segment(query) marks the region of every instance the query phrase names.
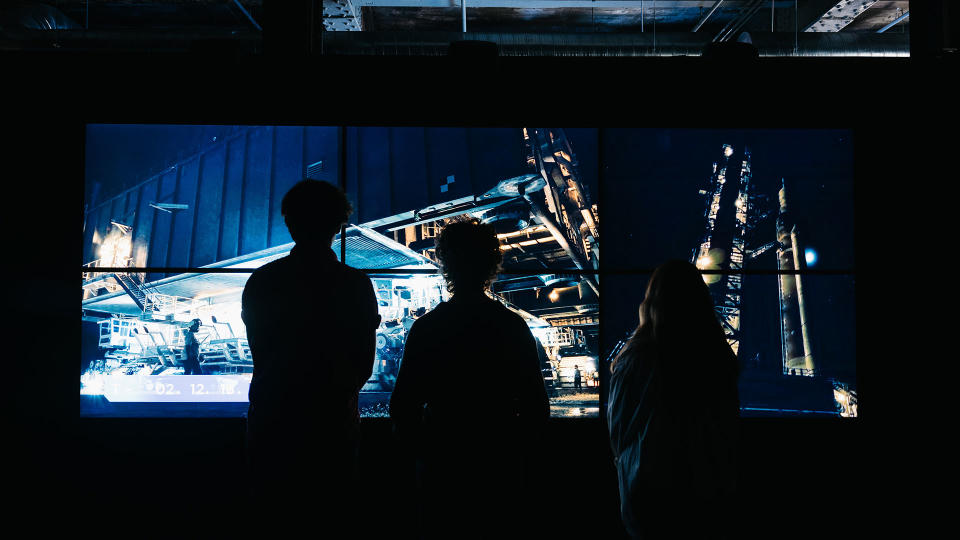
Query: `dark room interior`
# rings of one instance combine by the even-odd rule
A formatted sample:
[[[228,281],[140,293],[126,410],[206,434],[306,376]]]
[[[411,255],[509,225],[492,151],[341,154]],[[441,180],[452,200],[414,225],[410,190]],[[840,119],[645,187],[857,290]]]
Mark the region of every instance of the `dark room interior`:
[[[877,473],[891,459],[884,432],[907,413],[899,356],[924,354],[887,345],[888,334],[910,332],[924,319],[893,312],[889,304],[940,291],[914,274],[913,260],[944,252],[944,234],[917,234],[952,227],[948,188],[958,112],[947,75],[957,71],[956,7],[952,1],[539,1],[367,0],[89,0],[49,0],[0,6],[0,53],[11,136],[3,146],[12,259],[6,264],[14,300],[6,318],[12,342],[14,431],[6,438],[15,516],[41,530],[68,527],[95,534],[254,537],[247,505],[243,402],[103,409],[104,394],[84,395],[81,374],[103,355],[95,340],[98,323],[145,311],[119,279],[109,290],[87,284],[96,227],[98,239],[123,212],[90,213],[131,192],[126,209],[149,210],[153,228],[178,239],[177,196],[162,198],[164,172],[207,152],[230,155],[232,140],[292,136],[304,150],[288,178],[311,176],[345,187],[357,210],[333,249],[398,283],[410,267],[349,251],[377,240],[426,268],[433,238],[415,220],[458,221],[454,211],[410,196],[420,168],[448,194],[493,169],[497,180],[520,178],[512,166],[555,164],[532,151],[540,125],[558,125],[578,156],[580,186],[594,205],[581,205],[581,232],[599,218],[611,243],[600,259],[592,236],[581,246],[540,246],[550,224],[546,204],[526,198],[533,210],[500,236],[505,259],[498,296],[552,329],[576,327],[577,353],[597,367],[583,402],[564,403],[574,393],[570,366],[546,343],[545,375],[558,390],[530,477],[537,490],[526,511],[536,515],[538,538],[626,538],[606,421],[609,359],[635,322],[649,272],[665,257],[691,258],[702,269],[744,277],[742,361],[758,367],[741,380],[735,538],[864,537],[871,508],[896,492],[899,472]],[[360,421],[361,520],[349,534],[315,525],[320,537],[416,537],[414,467],[381,407],[371,405]],[[808,288],[817,335],[805,357],[844,359],[812,369],[789,355],[777,317],[778,286],[775,234],[777,190],[794,176],[817,177],[821,190],[789,192],[796,207],[812,209],[799,223],[816,251],[794,267]],[[700,239],[718,162],[727,143],[736,148],[737,174],[746,179],[752,164],[769,211],[759,218],[747,268],[705,262]],[[148,241],[132,267],[144,267],[143,284],[168,282],[204,266],[210,279],[247,274],[216,272],[243,258],[275,256],[291,240],[267,222],[261,246],[236,231],[227,246],[228,174],[221,172],[216,197],[194,186],[192,206],[217,199],[219,240],[169,255]],[[470,153],[470,173],[444,172],[430,146],[455,148],[460,132],[471,143],[489,135],[518,143]],[[506,182],[474,186],[474,216],[497,213],[476,202],[481,194],[505,195]],[[331,157],[310,159],[311,137],[329,128]],[[77,325],[77,276],[84,272],[82,325]],[[201,238],[204,221],[194,217],[183,237]],[[739,296],[735,321],[726,337],[739,337]],[[515,228],[538,242],[516,243]],[[375,390],[388,397],[387,371]],[[732,224],[734,195],[723,192]],[[649,252],[628,249],[648,237]],[[796,391],[800,399],[778,401],[776,395]],[[402,137],[421,132],[422,148]],[[298,534],[278,523],[273,535]],[[910,292],[890,282],[911,279]],[[274,149],[274,176],[283,164]],[[550,288],[567,296],[539,297]],[[516,218],[504,210],[497,224]]]

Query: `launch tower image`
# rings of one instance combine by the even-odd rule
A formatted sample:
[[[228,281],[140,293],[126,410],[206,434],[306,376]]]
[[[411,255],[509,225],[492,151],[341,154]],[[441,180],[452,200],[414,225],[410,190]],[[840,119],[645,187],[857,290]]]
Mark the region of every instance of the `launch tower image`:
[[[714,162],[707,186],[699,191],[706,199],[704,215],[704,231],[699,244],[693,251],[691,261],[701,270],[712,270],[718,272],[703,274],[710,289],[717,314],[732,350],[739,356],[742,337],[741,318],[744,264],[775,248],[778,273],[777,279],[779,314],[780,360],[782,375],[813,377],[820,375],[811,344],[810,319],[805,301],[801,271],[806,268],[801,233],[788,204],[786,179],[781,179],[776,210],[769,208],[769,197],[753,191],[751,166],[752,158],[750,149],[744,148],[741,155],[731,144],[723,144],[719,161]],[[856,416],[856,394],[847,384],[833,381],[835,399],[843,416]],[[759,226],[770,227],[769,219],[776,211],[775,239],[752,250],[747,247]]]

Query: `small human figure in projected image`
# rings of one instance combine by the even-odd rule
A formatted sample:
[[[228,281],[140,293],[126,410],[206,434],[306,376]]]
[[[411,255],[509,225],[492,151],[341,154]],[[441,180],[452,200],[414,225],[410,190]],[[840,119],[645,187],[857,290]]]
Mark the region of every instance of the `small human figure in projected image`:
[[[196,335],[201,325],[201,321],[198,317],[191,321],[191,325],[183,331],[184,337],[184,360],[183,362],[185,375],[203,375],[200,364],[199,345]]]
[[[501,537],[527,531],[532,534],[537,513],[525,493],[525,462],[533,463],[537,456],[536,441],[549,416],[549,405],[536,342],[523,318],[485,294],[501,263],[500,244],[492,227],[475,221],[447,224],[436,240],[436,251],[447,287],[453,296],[413,322],[389,408],[397,437],[415,456],[419,494],[418,503],[425,538]],[[478,366],[486,376],[477,378]]]
[[[612,364],[608,404],[608,427],[619,480],[622,521],[632,537],[649,538],[729,538],[735,509],[736,447],[739,414],[738,365],[715,312],[710,292],[696,267],[684,261],[670,261],[657,268],[651,277],[639,313],[639,324]]]
[[[574,387],[576,391],[580,391],[582,387],[582,377],[581,372],[578,365],[574,365],[574,373],[573,377]]]
[[[364,273],[340,263],[330,245],[353,209],[341,190],[326,182],[305,179],[292,187],[281,200],[281,214],[295,244],[289,255],[258,268],[249,278],[242,294],[242,317],[246,328],[254,366],[249,392],[247,439],[252,494],[251,517],[287,527],[306,519],[314,526],[337,531],[336,525],[353,524],[359,495],[356,490],[359,431],[359,391],[372,374],[376,349],[376,330],[380,321],[378,306],[371,280]]]

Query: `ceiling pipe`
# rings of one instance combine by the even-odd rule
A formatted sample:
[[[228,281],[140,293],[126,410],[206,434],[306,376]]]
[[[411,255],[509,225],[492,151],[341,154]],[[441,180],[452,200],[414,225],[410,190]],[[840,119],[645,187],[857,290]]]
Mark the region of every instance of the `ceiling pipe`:
[[[721,5],[724,0],[717,0],[711,8],[708,13],[705,14],[695,26],[692,30],[692,32],[697,32],[707,21]]]
[[[234,3],[248,20],[256,29],[258,31],[262,31],[261,27],[255,20],[249,12],[244,8],[242,4],[240,4],[239,0],[233,0]]]
[[[728,40],[739,31],[742,27],[746,25],[762,6],[764,0],[754,0],[754,2],[748,6],[743,14],[735,19],[717,35],[714,40],[715,42],[720,41],[720,42]]]
[[[469,34],[471,40],[480,40],[497,43],[501,56],[526,56],[530,55],[569,56],[700,56],[710,40],[710,36],[700,33],[658,33],[655,49],[652,34],[570,34],[546,33],[533,35],[521,33],[490,33],[476,32]],[[782,35],[765,32],[751,31],[752,42],[762,57],[807,56],[832,57],[909,57],[908,34],[892,33],[877,34],[873,33],[806,33],[797,37],[799,43]],[[357,33],[324,32],[323,38],[332,54],[396,55],[398,48],[415,47],[420,55],[446,55],[450,42],[463,39],[462,33],[410,32],[363,32],[363,40],[356,40]]]
[[[902,15],[887,25],[878,30],[877,33],[882,33],[896,25],[900,22],[904,20],[909,17],[909,10]]]
[[[720,40],[736,22],[740,18],[738,17],[732,19],[726,23],[722,29],[716,34],[712,40],[714,42],[722,41]]]

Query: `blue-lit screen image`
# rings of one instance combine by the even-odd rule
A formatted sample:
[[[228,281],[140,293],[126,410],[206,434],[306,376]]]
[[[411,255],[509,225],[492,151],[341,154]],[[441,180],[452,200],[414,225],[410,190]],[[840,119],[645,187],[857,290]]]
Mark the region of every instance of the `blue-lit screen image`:
[[[853,208],[853,134],[848,130],[705,130],[683,129],[603,129],[601,135],[606,174],[601,185],[607,236],[619,249],[606,250],[603,269],[619,271],[605,278],[605,289],[618,292],[604,295],[604,351],[613,351],[636,325],[650,271],[668,259],[686,260],[709,272],[703,275],[712,293],[718,316],[741,365],[741,399],[744,415],[792,415],[796,414],[856,416]]]
[[[96,302],[87,301],[82,329],[84,346],[81,364],[81,414],[88,416],[237,416],[246,411],[254,364],[241,315],[241,294],[249,272],[224,274],[180,274],[150,287],[152,298],[177,298],[183,305],[178,308],[156,305],[154,315],[149,317],[123,315],[95,316],[94,308],[107,312],[124,310],[128,294],[101,294]],[[381,323],[376,332],[376,355],[371,376],[361,390],[360,407],[362,416],[387,416],[389,399],[402,358],[405,340],[413,321],[448,296],[439,275],[392,272],[388,274],[371,274],[371,281],[377,296]],[[185,341],[193,319],[200,319],[199,328],[194,332],[199,345],[199,364],[202,374],[186,374]],[[190,294],[198,290],[210,291],[189,297],[169,293]]]
[[[778,270],[777,244],[777,222],[782,217],[787,220],[785,235],[797,228],[799,252],[805,268],[844,271],[854,269],[853,213],[853,138],[851,130],[712,130],[690,129],[602,129],[601,133],[605,175],[601,189],[612,223],[606,232],[613,243],[624,248],[606,252],[604,268],[623,270],[650,270],[669,258],[690,259],[692,251],[706,249],[697,255],[703,269],[730,269],[730,243],[744,241],[743,246],[736,246],[743,256],[742,268],[754,270]]]
[[[346,229],[332,240],[332,252],[369,275],[381,313],[373,372],[360,394],[362,416],[385,416],[411,323],[448,298],[433,245],[443,225],[473,218],[495,227],[503,256],[502,271],[490,289],[491,296],[525,319],[540,347],[543,379],[554,416],[598,416],[603,371],[618,342],[633,329],[649,272],[669,258],[686,259],[704,269],[729,340],[740,361],[743,414],[856,414],[852,133],[847,130],[752,130],[274,126],[188,126],[90,125],[87,130],[82,299],[81,414],[107,416],[234,416],[244,414],[253,365],[240,312],[240,296],[251,271],[288,254],[293,244],[279,211],[282,195],[305,176],[344,187],[354,209]],[[193,336],[200,344],[199,372],[185,373],[184,352],[192,320],[201,320]],[[600,259],[600,210],[610,247]]]
[[[446,223],[475,218],[493,225],[500,239],[505,273],[490,294],[526,319],[541,346],[544,378],[555,416],[598,415],[599,241],[597,130],[546,128],[382,128],[374,127],[89,125],[87,129],[82,301],[81,414],[88,416],[234,416],[244,414],[254,365],[240,312],[240,297],[251,270],[287,255],[294,245],[280,213],[280,200],[290,187],[305,176],[343,186],[355,210],[345,231],[334,238],[331,249],[349,265],[367,271],[377,296],[381,316],[373,373],[360,392],[362,416],[385,416],[411,323],[448,298],[434,253],[435,236]],[[186,365],[186,341],[199,341],[199,369]]]

